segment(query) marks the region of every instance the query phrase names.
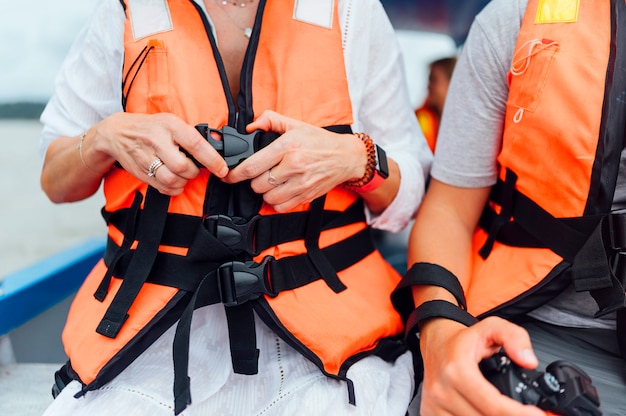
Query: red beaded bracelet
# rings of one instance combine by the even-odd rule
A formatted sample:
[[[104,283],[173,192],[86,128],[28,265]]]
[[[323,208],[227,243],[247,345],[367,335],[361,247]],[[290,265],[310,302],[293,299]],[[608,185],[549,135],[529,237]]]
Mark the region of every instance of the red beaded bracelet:
[[[354,135],[362,141],[366,147],[367,157],[364,175],[360,178],[351,180],[344,182],[343,187],[352,190],[358,190],[366,185],[374,178],[376,166],[377,164],[376,151],[374,143],[370,136],[364,133],[354,133]]]

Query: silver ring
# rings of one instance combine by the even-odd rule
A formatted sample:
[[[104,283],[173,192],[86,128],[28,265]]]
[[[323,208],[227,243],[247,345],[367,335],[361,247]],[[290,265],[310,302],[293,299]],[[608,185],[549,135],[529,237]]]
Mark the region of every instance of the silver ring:
[[[163,161],[159,158],[157,157],[150,165],[148,169],[148,177],[154,177],[156,174],[157,169],[164,165]]]
[[[278,186],[279,184],[277,181],[276,177],[273,176],[271,172],[271,169],[269,169],[268,172],[268,183],[273,186]]]

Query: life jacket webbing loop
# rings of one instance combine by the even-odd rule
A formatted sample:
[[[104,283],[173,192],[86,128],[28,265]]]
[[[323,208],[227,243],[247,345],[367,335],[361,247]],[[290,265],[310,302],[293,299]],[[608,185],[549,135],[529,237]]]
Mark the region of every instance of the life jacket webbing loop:
[[[479,253],[483,259],[486,259],[492,250],[498,234],[500,230],[510,219],[513,213],[513,197],[515,189],[515,184],[517,180],[517,175],[511,170],[507,168],[506,177],[504,184],[501,207],[501,211],[491,223],[489,228],[485,230],[488,232],[488,237],[482,248],[480,249]]]
[[[115,267],[124,254],[130,251],[135,235],[135,227],[140,207],[143,197],[141,193],[137,191],[135,194],[134,200],[129,210],[129,214],[124,223],[124,238],[121,246],[111,261],[106,273],[94,295],[94,296],[98,301],[103,302],[108,292]]]
[[[338,293],[346,289],[346,286],[342,283],[333,267],[320,249],[319,244],[319,239],[322,227],[322,216],[324,208],[325,199],[325,195],[311,202],[310,207],[305,237],[305,245],[307,249],[307,253],[315,268],[332,290]]]
[[[243,304],[235,306],[225,306],[225,310],[228,328],[232,367],[234,372],[238,374],[253,375],[258,373],[258,360],[260,352],[256,343],[256,329],[253,306],[249,301]]]
[[[96,330],[100,334],[111,338],[115,338],[128,317],[128,311],[148,277],[156,259],[160,240],[164,229],[167,210],[169,205],[170,197],[161,193],[152,187],[148,187],[146,194],[146,204],[150,204],[154,208],[145,213],[137,227],[143,230],[144,239],[139,242],[136,250],[136,254],[129,265],[124,281]]]

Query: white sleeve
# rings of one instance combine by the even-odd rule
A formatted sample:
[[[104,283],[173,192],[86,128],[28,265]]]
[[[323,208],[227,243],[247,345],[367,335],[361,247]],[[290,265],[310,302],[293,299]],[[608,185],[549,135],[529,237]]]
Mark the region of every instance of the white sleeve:
[[[403,60],[395,32],[379,0],[348,0],[340,3],[340,14],[344,32],[345,56],[348,80],[355,118],[353,130],[365,132],[386,151],[388,157],[394,160],[399,166],[401,175],[400,187],[394,200],[385,211],[378,215],[367,212],[370,224],[376,228],[394,232],[400,231],[412,220],[424,194],[425,183],[432,160],[432,156],[417,122],[409,96]]]
[[[81,31],[72,45],[55,81],[54,94],[41,115],[43,129],[40,141],[40,152],[43,156],[49,144],[58,137],[76,135],[110,115],[122,111],[121,96],[121,83],[123,59],[123,43],[125,15],[122,6],[118,0],[103,0],[97,7],[90,21]]]

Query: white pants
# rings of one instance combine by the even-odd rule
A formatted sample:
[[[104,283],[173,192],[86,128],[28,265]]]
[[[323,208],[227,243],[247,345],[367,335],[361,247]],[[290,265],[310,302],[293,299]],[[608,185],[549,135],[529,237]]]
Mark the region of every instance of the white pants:
[[[317,367],[281,340],[257,317],[257,340],[260,351],[259,374],[250,376],[233,373],[231,363],[225,314],[222,305],[212,305],[195,311],[192,323],[189,373],[191,380],[192,404],[181,414],[185,416],[228,415],[374,415],[378,416],[393,415],[404,416],[414,389],[412,362],[410,353],[405,353],[392,364],[374,356],[359,361],[350,368],[348,376],[355,384],[356,406],[348,404],[347,383],[326,377]],[[78,382],[71,382],[47,409],[43,416],[95,416],[99,415],[150,416],[173,416],[173,375],[172,344],[175,328],[173,327],[109,384],[78,399],[72,397],[81,389]]]

